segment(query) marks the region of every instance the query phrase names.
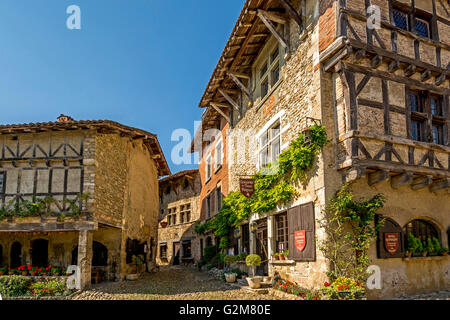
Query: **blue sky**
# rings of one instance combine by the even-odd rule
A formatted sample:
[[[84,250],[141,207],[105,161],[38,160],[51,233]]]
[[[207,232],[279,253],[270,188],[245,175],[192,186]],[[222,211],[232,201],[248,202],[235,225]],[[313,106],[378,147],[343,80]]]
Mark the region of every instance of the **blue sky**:
[[[171,141],[172,131],[177,128],[185,128],[193,132],[195,120],[199,121],[202,110],[198,106],[200,99],[241,10],[244,0],[174,0],[0,0],[0,123],[53,122],[60,113],[68,114],[78,120],[90,120],[107,119],[144,129],[157,134],[173,173],[196,165],[174,165],[170,159],[171,149],[176,143]],[[78,5],[81,9],[81,30],[69,30],[66,26],[67,15],[66,10],[69,5]]]

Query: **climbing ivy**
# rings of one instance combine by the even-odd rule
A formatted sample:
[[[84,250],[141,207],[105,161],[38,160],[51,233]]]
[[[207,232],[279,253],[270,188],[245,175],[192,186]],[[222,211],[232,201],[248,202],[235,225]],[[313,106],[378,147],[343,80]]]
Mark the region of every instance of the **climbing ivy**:
[[[201,234],[208,232],[213,232],[220,240],[219,247],[223,249],[229,247],[229,242],[228,240],[231,230],[236,227],[243,221],[248,219],[252,213],[262,213],[269,212],[276,209],[277,205],[284,204],[292,201],[296,193],[295,189],[292,183],[298,180],[306,183],[308,171],[313,167],[316,157],[324,145],[328,142],[325,127],[316,123],[305,133],[300,134],[298,138],[291,143],[289,148],[280,154],[278,161],[272,163],[252,177],[255,182],[255,193],[251,198],[247,198],[239,192],[231,192],[223,200],[223,205],[217,216],[201,225],[196,225],[195,228],[196,233]]]
[[[381,194],[377,194],[369,199],[365,199],[355,200],[353,193],[350,189],[349,184],[344,184],[331,200],[325,211],[325,218],[320,222],[326,233],[326,237],[321,244],[320,249],[331,264],[331,270],[328,275],[332,281],[340,277],[345,277],[355,279],[361,281],[365,281],[367,277],[366,269],[371,264],[367,253],[371,243],[377,238],[377,233],[384,223],[384,219],[376,222],[375,216],[378,210],[384,207],[385,197]]]

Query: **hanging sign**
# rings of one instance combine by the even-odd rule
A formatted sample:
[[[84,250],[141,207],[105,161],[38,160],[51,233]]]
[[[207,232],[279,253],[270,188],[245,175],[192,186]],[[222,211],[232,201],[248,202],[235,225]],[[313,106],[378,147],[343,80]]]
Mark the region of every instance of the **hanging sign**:
[[[166,228],[168,224],[167,222],[161,222],[160,225],[162,228]]]
[[[306,231],[304,230],[300,230],[302,231],[296,231],[295,234],[295,246],[299,252],[303,252],[306,246]]]
[[[399,233],[384,233],[384,242],[386,251],[393,255],[398,252],[399,246],[399,239],[400,241]]]
[[[253,179],[240,179],[240,190],[243,195],[248,198],[250,198],[255,192],[255,184]]]

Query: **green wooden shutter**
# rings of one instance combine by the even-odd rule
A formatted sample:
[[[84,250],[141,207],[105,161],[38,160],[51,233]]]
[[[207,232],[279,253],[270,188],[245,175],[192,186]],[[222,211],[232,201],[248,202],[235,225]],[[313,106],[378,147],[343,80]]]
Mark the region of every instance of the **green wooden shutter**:
[[[315,224],[314,203],[312,202],[307,204],[291,208],[288,211],[289,250],[289,259],[299,261],[316,261],[315,230]],[[295,242],[295,232],[305,230],[306,238],[306,244],[304,249],[301,253],[296,247]]]

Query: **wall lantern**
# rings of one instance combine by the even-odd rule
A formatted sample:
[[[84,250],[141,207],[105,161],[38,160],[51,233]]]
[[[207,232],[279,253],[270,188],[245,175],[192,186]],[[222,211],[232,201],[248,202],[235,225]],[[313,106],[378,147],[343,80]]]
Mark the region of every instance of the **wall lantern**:
[[[258,224],[256,222],[252,222],[251,224],[250,222],[250,229],[252,233],[255,233],[256,232],[258,228]]]
[[[241,235],[240,228],[238,227],[234,229],[233,234],[235,239],[239,239]]]

